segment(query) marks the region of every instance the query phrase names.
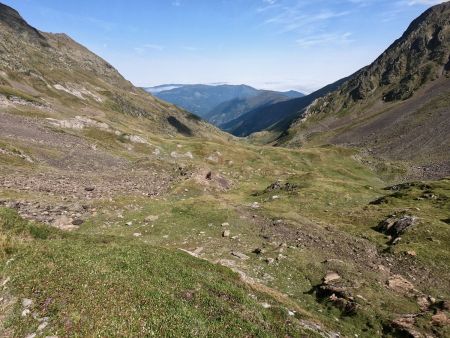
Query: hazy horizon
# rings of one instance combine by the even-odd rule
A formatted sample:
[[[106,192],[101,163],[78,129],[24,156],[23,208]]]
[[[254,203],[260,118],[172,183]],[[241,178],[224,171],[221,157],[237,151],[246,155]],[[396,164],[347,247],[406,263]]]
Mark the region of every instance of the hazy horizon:
[[[85,0],[69,3],[52,0],[34,2],[27,0],[10,0],[2,2],[17,9],[31,25],[48,32],[64,32],[111,63],[119,72],[136,85],[148,87],[170,83],[203,84],[220,83],[249,85],[259,89],[278,90],[294,90],[309,93],[348,75],[369,64],[405,31],[410,22],[428,7],[444,1],[424,0],[328,0],[315,1],[295,0],[221,0],[213,1],[199,0],[147,1],[137,0],[132,2],[99,0],[94,3]]]

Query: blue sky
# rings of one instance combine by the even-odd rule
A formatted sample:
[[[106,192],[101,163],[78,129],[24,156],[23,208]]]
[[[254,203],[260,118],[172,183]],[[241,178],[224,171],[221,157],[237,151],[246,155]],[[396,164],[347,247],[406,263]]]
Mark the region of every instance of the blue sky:
[[[29,23],[43,31],[66,33],[113,64],[128,79],[138,86],[155,85],[165,83],[245,83],[261,88],[281,90],[294,89],[310,92],[347,75],[370,63],[397,38],[401,35],[411,21],[430,6],[445,1],[423,0],[126,0],[82,0],[72,1],[50,0],[0,0],[18,10]]]

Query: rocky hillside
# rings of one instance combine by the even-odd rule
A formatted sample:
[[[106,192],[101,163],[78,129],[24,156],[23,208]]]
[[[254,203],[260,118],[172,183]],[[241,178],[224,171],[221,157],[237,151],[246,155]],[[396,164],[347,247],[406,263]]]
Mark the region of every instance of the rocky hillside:
[[[156,133],[183,134],[187,136],[211,136],[219,132],[189,113],[185,112],[174,106],[161,101],[135,87],[121,76],[111,65],[64,34],[53,34],[41,32],[31,26],[13,9],[0,3],[0,109],[16,110],[24,112],[37,108],[43,117],[61,120],[78,116],[93,118],[105,123],[121,121],[132,127],[136,120],[136,127],[144,124],[147,129]]]
[[[107,63],[63,35],[51,35],[37,31],[25,23],[16,12],[3,5],[1,12],[0,181],[0,337],[7,337],[399,337],[450,337],[450,179],[401,183],[408,172],[400,163],[362,156],[357,150],[336,146],[290,148],[253,145],[223,134],[204,122],[133,87]],[[421,104],[416,93],[408,102]],[[286,112],[298,114],[299,104]]]
[[[324,143],[347,144],[365,148],[371,153],[394,159],[411,161],[420,166],[426,166],[440,173],[450,173],[448,153],[450,146],[450,13],[450,3],[446,2],[431,8],[413,21],[401,38],[394,42],[375,62],[356,73],[337,90],[316,101],[290,130],[282,143],[298,146],[307,143],[319,144]]]

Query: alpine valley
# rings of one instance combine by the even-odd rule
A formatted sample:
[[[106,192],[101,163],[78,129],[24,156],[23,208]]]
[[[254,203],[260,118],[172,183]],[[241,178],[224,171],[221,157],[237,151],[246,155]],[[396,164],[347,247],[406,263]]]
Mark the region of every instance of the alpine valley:
[[[188,85],[174,84],[142,89],[127,81],[112,65],[64,34],[45,33],[29,25],[15,9],[0,3],[0,337],[446,337],[450,334],[450,1],[431,7],[406,28],[405,33],[370,65],[311,94],[259,90],[243,85]]]

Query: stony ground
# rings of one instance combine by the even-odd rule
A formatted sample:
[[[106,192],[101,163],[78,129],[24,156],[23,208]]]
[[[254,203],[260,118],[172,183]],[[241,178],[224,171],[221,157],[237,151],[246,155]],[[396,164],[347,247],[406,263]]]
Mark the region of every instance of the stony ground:
[[[280,336],[279,328],[290,327],[281,334],[288,336],[316,335],[328,337],[345,336],[397,336],[402,335],[443,337],[448,334],[449,270],[449,180],[443,180],[391,187],[404,173],[401,164],[380,165],[379,159],[361,161],[354,151],[332,147],[293,150],[251,146],[241,143],[213,142],[191,139],[152,140],[150,144],[137,144],[118,135],[99,137],[100,132],[55,127],[40,119],[4,113],[5,125],[0,128],[0,207],[3,226],[3,257],[8,263],[3,269],[3,306],[10,314],[2,321],[9,335],[81,335],[91,330],[99,335],[115,332],[149,334],[148,319],[143,311],[150,304],[161,307],[160,317],[152,323],[155,332],[162,334],[174,327],[162,319],[175,308],[149,292],[133,288],[150,276],[139,268],[147,258],[161,263],[153,276],[166,280],[171,263],[180,285],[173,291],[165,281],[155,280],[168,299],[179,299],[187,304],[188,319],[173,334],[191,331],[193,310],[200,308],[208,313],[199,324],[204,335],[223,335],[229,325],[231,336],[243,336],[234,329],[246,327],[247,336]],[[209,296],[202,293],[212,285],[190,283],[204,267],[188,268],[202,260],[214,264],[207,268],[213,279],[227,281],[214,300],[226,301],[228,305],[204,305]],[[223,276],[219,265],[233,270],[257,300],[257,308],[244,296],[241,311],[229,288],[236,283]],[[122,314],[108,317],[97,302],[108,303],[113,300],[120,303]],[[252,325],[261,329],[258,315],[264,312],[273,323],[259,332]],[[28,222],[11,234],[12,224],[23,224],[10,214],[11,209]],[[126,293],[146,304],[139,308],[118,291],[126,287]],[[216,315],[227,320],[214,329],[207,323]],[[85,294],[79,275],[89,281],[91,296]],[[112,248],[122,248],[134,256],[116,256]],[[230,317],[219,312],[223,306],[235,314]],[[122,284],[125,277],[137,284]],[[80,296],[74,298],[67,293],[69,289]],[[120,276],[114,271],[125,268]],[[32,235],[19,235],[27,230]],[[137,326],[125,322],[135,320]],[[91,269],[102,273],[92,275]]]

